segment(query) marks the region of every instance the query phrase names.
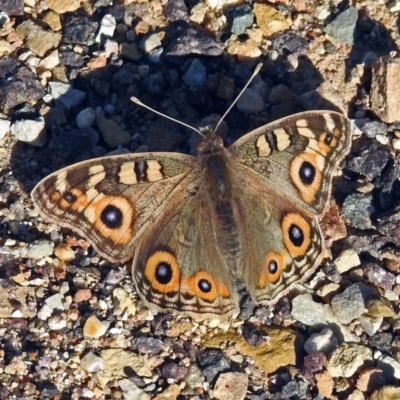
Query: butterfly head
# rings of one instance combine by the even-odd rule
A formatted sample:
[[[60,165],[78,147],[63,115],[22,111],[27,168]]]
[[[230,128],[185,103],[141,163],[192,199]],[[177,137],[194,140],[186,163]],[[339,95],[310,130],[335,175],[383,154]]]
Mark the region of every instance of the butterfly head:
[[[215,133],[215,130],[210,128],[206,128],[200,131],[202,135],[197,145],[197,150],[199,155],[212,155],[220,153],[224,148],[223,139]]]

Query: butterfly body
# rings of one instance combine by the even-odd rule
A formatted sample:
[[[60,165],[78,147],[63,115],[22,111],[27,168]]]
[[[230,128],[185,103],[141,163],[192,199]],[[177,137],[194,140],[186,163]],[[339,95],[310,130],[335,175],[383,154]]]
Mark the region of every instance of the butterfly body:
[[[311,273],[327,253],[317,219],[322,213],[330,195],[331,182],[335,167],[348,151],[351,138],[350,122],[340,114],[327,111],[301,113],[269,124],[245,135],[229,148],[224,147],[222,139],[211,130],[205,132],[199,143],[197,157],[174,153],[152,153],[115,156],[86,161],[60,170],[41,181],[32,192],[32,198],[44,215],[63,226],[72,228],[88,239],[98,252],[112,262],[124,262],[132,259],[132,276],[135,287],[141,298],[150,308],[160,310],[173,310],[191,315],[199,319],[207,317],[226,317],[238,310],[237,280],[242,280],[255,302],[274,300],[294,283]]]

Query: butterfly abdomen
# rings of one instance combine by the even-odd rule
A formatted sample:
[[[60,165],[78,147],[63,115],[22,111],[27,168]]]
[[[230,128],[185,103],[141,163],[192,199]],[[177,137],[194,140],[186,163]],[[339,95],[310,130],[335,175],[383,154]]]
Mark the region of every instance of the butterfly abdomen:
[[[208,206],[211,210],[212,219],[211,223],[214,229],[214,234],[219,248],[222,252],[228,264],[236,271],[241,249],[238,233],[237,218],[235,218],[235,206],[232,194],[232,181],[230,173],[230,168],[228,167],[229,159],[223,152],[207,157],[207,161],[204,165],[204,172],[207,177],[206,183],[208,199],[209,203]]]

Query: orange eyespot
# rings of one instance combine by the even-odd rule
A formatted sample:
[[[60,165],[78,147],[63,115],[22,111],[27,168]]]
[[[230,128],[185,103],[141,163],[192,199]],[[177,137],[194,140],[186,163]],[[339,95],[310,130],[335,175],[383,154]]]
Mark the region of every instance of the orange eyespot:
[[[161,293],[169,293],[178,291],[179,289],[181,274],[181,270],[174,255],[166,251],[157,251],[151,255],[147,261],[144,272],[147,279],[151,284],[153,289]]]
[[[311,230],[309,222],[304,219],[301,215],[293,213],[289,213],[283,218],[282,225],[282,231],[284,244],[289,253],[293,257],[304,256],[306,252],[310,245],[311,241]]]
[[[106,196],[99,196],[99,200],[91,202],[84,211],[85,216],[93,223],[95,227],[101,234],[119,245],[123,245],[129,243],[133,235],[132,228],[133,222],[136,216],[136,211],[132,204],[126,199],[122,197]]]
[[[322,179],[321,172],[324,167],[324,162],[321,156],[316,153],[315,154],[307,153],[302,153],[292,160],[289,173],[293,183],[295,185],[304,201],[311,203],[315,200],[317,192],[320,188]]]
[[[212,302],[216,300],[218,296],[225,298],[229,298],[230,294],[228,287],[224,283],[215,281],[215,280],[208,272],[200,271],[195,274],[183,280],[182,287],[187,293],[192,296],[196,296],[206,301]]]
[[[285,255],[288,254],[284,251],[278,253],[271,251],[266,254],[263,265],[262,270],[257,282],[257,286],[261,289],[265,288],[269,283],[274,283],[278,281],[286,265],[285,260]]]

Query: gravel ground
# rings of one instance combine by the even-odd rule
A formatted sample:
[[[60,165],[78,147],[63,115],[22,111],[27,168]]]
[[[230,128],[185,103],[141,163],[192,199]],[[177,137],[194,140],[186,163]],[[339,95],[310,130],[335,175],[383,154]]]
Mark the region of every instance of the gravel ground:
[[[400,323],[399,319],[400,269],[400,116],[399,1],[366,1],[354,2],[290,0],[234,4],[228,0],[115,1],[0,0],[0,399],[217,399],[221,400],[318,399],[400,399]],[[274,306],[255,305],[241,289],[241,312],[229,321],[208,320],[198,323],[188,317],[165,314],[153,315],[135,295],[128,265],[111,264],[96,254],[86,240],[41,218],[28,195],[42,177],[60,168],[89,158],[130,152],[169,151],[194,154],[197,135],[130,102],[132,95],[159,111],[198,128],[223,115],[260,61],[264,66],[244,96],[226,117],[223,135],[228,144],[256,127],[300,111],[328,109],[342,112],[354,121],[353,146],[334,180],[331,205],[321,222],[333,262],[325,262],[303,286],[299,285]]]

